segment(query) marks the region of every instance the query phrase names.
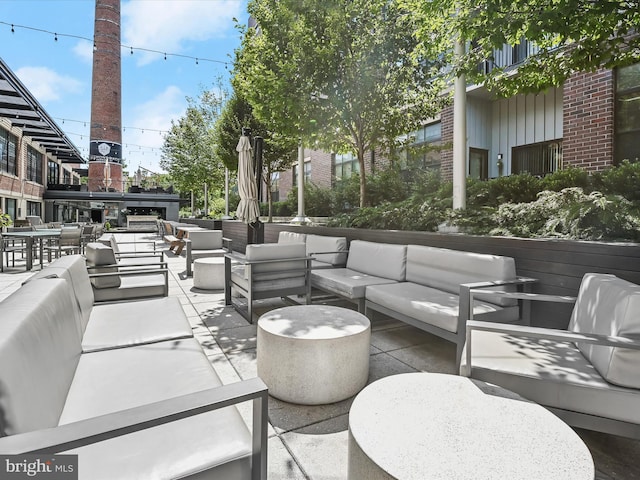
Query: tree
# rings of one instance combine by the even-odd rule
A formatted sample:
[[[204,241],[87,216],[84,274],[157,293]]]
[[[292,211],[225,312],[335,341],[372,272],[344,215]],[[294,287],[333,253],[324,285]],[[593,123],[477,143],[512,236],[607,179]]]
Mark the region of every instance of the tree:
[[[250,102],[257,118],[286,136],[299,136],[306,143],[340,153],[352,152],[357,156],[360,167],[360,202],[363,206],[366,199],[365,153],[380,147],[388,148],[397,144],[400,136],[418,128],[422,122],[440,110],[443,98],[438,96],[444,83],[434,76],[435,65],[411,55],[418,43],[410,33],[415,28],[412,13],[387,0],[251,0],[247,9],[260,27],[246,30],[241,48],[236,54],[234,85]]]
[[[216,137],[216,154],[230,170],[237,170],[238,154],[236,148],[243,126],[251,129],[253,137],[259,136],[263,138],[263,170],[261,174],[266,190],[269,209],[269,222],[272,222],[272,194],[271,190],[273,174],[290,169],[295,160],[296,139],[283,136],[266,128],[253,114],[251,105],[235,91],[225,105],[215,127]]]
[[[421,54],[431,58],[444,55],[451,62],[451,41],[458,34],[474,45],[455,68],[465,71],[472,80],[484,81],[489,89],[503,96],[540,91],[551,86],[558,86],[576,71],[594,71],[602,67],[609,68],[640,62],[640,5],[638,1],[584,0],[459,0],[455,2],[444,0],[396,0],[405,8],[414,12],[420,26],[414,33],[422,43]],[[480,61],[493,59],[493,50],[502,48],[504,44],[518,45],[523,39],[533,42],[541,50],[518,66],[518,75],[509,75],[499,64],[489,74],[479,74],[477,67]]]
[[[162,151],[161,167],[167,171],[179,191],[184,193],[193,191],[199,199],[203,191],[205,182],[208,186],[220,188],[223,183],[224,175],[224,168],[216,153],[214,131],[215,121],[218,117],[223,100],[221,95],[216,95],[211,92],[203,92],[197,102],[193,98],[188,98],[188,106],[184,116],[172,124],[170,131],[166,136]]]

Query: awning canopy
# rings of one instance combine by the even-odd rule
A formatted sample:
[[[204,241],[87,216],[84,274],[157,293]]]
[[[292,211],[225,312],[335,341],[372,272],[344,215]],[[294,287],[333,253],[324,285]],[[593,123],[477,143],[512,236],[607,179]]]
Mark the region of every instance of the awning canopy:
[[[24,135],[30,137],[33,141],[38,143],[45,149],[47,153],[54,156],[63,163],[82,164],[86,163],[79,150],[60,128],[0,57],[0,116],[9,120],[13,126],[21,128]]]

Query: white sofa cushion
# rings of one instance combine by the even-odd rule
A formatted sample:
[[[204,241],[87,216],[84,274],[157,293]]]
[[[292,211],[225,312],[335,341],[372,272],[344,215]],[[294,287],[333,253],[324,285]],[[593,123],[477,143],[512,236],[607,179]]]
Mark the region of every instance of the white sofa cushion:
[[[583,278],[569,325],[569,330],[582,333],[591,333],[616,336],[640,335],[640,286],[608,274],[586,273]],[[618,385],[640,389],[640,351],[606,346],[587,344],[577,344],[580,350],[606,380]]]
[[[574,344],[569,342],[559,343],[553,341],[519,337],[502,333],[474,331],[471,336],[472,368],[471,377],[499,385],[519,394],[528,399],[546,406],[587,413],[637,424],[640,423],[640,410],[638,406],[638,391],[614,385],[605,381],[591,363],[581,353]],[[461,371],[467,372],[466,356],[463,352]]]
[[[174,297],[166,297],[153,299],[106,304],[95,306],[82,340],[82,348],[84,353],[94,351],[139,345],[174,339],[185,338],[193,336],[193,332],[178,298]]]
[[[404,281],[406,272],[407,246],[403,245],[389,244],[354,240],[350,243],[346,268],[362,273],[370,275],[389,279],[397,281]]]
[[[368,286],[382,284],[395,283],[395,281],[387,278],[370,275],[346,268],[332,268],[326,269],[311,270],[311,281],[312,287],[336,294],[351,299],[360,299],[365,297],[365,291]]]
[[[315,262],[324,263],[335,266],[342,266],[346,264],[347,258],[347,241],[345,237],[324,236],[320,235],[308,234],[306,237],[306,254],[313,257]],[[322,254],[321,252],[335,252]]]
[[[67,452],[79,454],[79,467],[86,478],[96,479],[179,478],[214,468],[216,472],[207,472],[215,478],[248,478],[249,458],[251,454],[251,440],[248,429],[235,407],[228,407],[223,409],[160,426]],[[84,354],[77,368],[60,422],[64,424],[219,386],[221,382],[196,339],[182,339],[135,347]]]
[[[58,278],[36,279],[28,282],[0,303],[2,318],[0,322],[0,437],[57,426],[81,353],[80,337],[78,327],[80,312],[66,281]]]
[[[517,277],[514,258],[495,255],[473,253],[442,248],[416,245],[407,245],[407,263],[406,280],[456,294],[460,293],[460,284],[497,280],[512,280]],[[500,298],[479,294],[473,297],[489,302],[505,306],[512,306],[516,304],[516,300]]]
[[[459,295],[410,282],[400,282],[392,284],[367,286],[365,296],[367,300],[409,317],[454,333],[457,331],[459,308]],[[473,313],[475,318],[481,319],[483,315],[500,313],[502,320],[514,320],[518,318],[518,307],[510,307],[504,308],[494,304],[474,299]]]
[[[306,243],[306,234],[287,231],[280,231],[278,237],[278,243]]]

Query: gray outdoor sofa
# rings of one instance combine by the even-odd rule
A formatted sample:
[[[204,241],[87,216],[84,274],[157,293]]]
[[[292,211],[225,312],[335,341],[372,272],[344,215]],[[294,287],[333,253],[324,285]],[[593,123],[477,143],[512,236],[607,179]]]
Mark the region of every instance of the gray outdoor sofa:
[[[178,324],[176,338],[142,338],[137,323],[131,323],[128,340],[123,322],[117,328],[120,338],[116,346],[104,341],[87,352],[84,341],[95,320],[92,310],[110,306],[92,307],[88,301],[81,303],[82,293],[74,290],[77,270],[74,264],[55,263],[48,267],[0,303],[3,316],[0,329],[0,454],[39,453],[78,454],[80,479],[213,478],[266,479],[267,389],[259,378],[224,386],[197,340],[186,334],[179,324],[185,319],[171,315]],[[253,400],[253,425],[251,434],[234,404]],[[145,302],[127,302],[130,308],[142,314]],[[102,315],[102,330],[107,332],[109,315]],[[90,288],[85,284],[81,290],[88,294]]]
[[[466,332],[465,323],[472,311],[474,317],[493,321],[528,323],[528,302],[524,300],[504,299],[491,299],[479,294],[471,304],[469,288],[490,288],[517,290],[528,290],[534,279],[516,277],[515,260],[509,257],[474,253],[426,246],[388,244],[355,240],[350,243],[346,268],[311,270],[311,287],[342,297],[358,304],[358,309],[372,319],[373,312],[379,312],[454,342],[458,348],[456,358],[459,363]]]

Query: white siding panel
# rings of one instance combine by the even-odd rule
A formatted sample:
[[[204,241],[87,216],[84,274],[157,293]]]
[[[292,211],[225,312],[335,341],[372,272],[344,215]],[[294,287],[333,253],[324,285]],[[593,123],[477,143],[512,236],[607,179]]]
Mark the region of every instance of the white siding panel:
[[[558,139],[563,137],[563,88],[561,87],[555,89],[555,113],[556,117],[555,122],[555,135],[554,139]]]
[[[545,125],[545,94],[537,94],[535,97],[535,132],[533,144],[544,141]]]
[[[525,121],[525,144],[535,143],[535,132],[536,128],[535,115],[535,102],[536,100],[534,95],[527,95],[525,98],[526,102]]]
[[[521,145],[526,144],[526,100],[524,95],[519,95],[515,97],[516,103],[516,114],[515,118],[516,138],[517,145]]]
[[[557,138],[556,135],[556,129],[555,125],[556,121],[556,114],[555,89],[545,93],[545,122],[544,139],[545,141],[550,140]]]

